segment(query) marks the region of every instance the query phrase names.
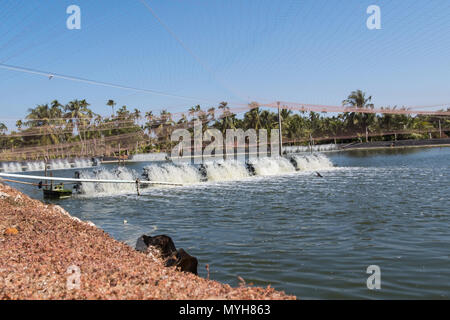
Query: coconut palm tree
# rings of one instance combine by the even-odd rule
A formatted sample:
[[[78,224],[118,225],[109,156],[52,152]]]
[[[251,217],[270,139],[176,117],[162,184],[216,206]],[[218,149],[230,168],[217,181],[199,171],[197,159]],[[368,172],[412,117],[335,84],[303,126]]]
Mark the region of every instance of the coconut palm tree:
[[[191,118],[192,122],[194,122],[196,120],[195,115],[199,113],[201,110],[201,109],[200,105],[198,105],[191,107],[189,110],[189,116],[193,117]]]
[[[218,107],[221,111],[222,109],[222,114],[219,120],[216,122],[215,127],[219,129],[224,135],[226,131],[228,129],[234,129],[236,120],[235,118],[235,114],[231,113],[227,102],[221,102]]]
[[[208,114],[210,117],[210,121],[215,121],[215,109],[216,108],[212,107],[207,110]]]
[[[246,112],[244,115],[243,123],[245,128],[247,129],[251,128],[257,130],[261,127],[261,121],[260,117],[261,113],[257,103],[256,102],[252,102],[248,105],[251,111]]]
[[[346,99],[342,101],[343,106],[349,106],[358,108],[373,109],[375,104],[371,103],[372,95],[366,98],[366,94],[360,90],[355,90],[357,91],[352,91],[350,95]],[[352,112],[350,113],[346,113],[346,121],[349,128],[355,130],[357,129],[362,130],[366,130],[370,122],[374,120],[375,116],[373,115]]]
[[[76,126],[79,134],[80,140],[82,147],[82,154],[84,150],[84,146],[86,138],[86,132],[82,129],[84,129],[89,125],[92,118],[94,114],[88,107],[90,104],[84,99],[82,100],[75,100],[71,101],[66,105],[64,107],[65,113],[64,117],[69,121],[70,127]]]
[[[155,132],[157,136],[159,141],[167,148],[170,143],[170,136],[173,130],[173,127],[174,123],[172,119],[172,114],[166,110],[165,109],[160,112],[160,123],[158,127],[156,128]]]
[[[4,123],[0,123],[0,134],[2,134],[7,133],[5,132],[9,129],[7,127]]]
[[[134,116],[135,121],[139,121],[141,118],[141,111],[139,109],[135,108],[133,114],[133,118]]]
[[[114,106],[116,105],[115,101],[110,99],[110,100],[107,101],[106,105],[111,107],[112,109],[112,117],[114,117]]]
[[[23,125],[23,124],[22,120],[17,120],[16,122],[16,126],[18,129],[20,131]]]

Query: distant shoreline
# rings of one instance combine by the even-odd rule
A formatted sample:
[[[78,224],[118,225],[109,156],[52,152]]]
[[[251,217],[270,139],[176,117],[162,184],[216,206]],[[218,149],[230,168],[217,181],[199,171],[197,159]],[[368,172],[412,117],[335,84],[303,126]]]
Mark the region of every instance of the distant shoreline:
[[[445,147],[450,147],[450,138],[443,138],[441,139],[436,139],[414,140],[406,140],[390,141],[368,142],[352,144],[345,147],[333,150],[339,152],[339,151],[362,150],[368,150],[391,149],[414,148],[422,148]]]

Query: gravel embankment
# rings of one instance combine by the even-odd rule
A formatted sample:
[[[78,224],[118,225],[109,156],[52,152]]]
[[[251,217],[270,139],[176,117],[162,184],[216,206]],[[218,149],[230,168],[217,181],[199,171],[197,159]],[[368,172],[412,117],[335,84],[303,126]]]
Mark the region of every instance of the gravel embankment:
[[[173,268],[164,267],[161,260],[136,251],[127,245],[115,240],[102,230],[93,225],[72,217],[59,206],[43,204],[0,182],[0,299],[296,299],[269,287],[265,288],[242,286],[236,288],[187,273],[177,271]],[[67,286],[67,280],[74,277],[66,271],[73,265],[80,267],[80,287],[69,290]]]

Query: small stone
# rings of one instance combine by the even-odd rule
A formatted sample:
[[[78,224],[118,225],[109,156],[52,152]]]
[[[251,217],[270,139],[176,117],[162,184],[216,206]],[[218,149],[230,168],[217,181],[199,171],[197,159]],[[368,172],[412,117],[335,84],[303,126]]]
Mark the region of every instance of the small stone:
[[[17,229],[15,228],[7,228],[5,232],[5,235],[17,235],[19,233]]]
[[[10,195],[6,193],[0,191],[0,199],[5,199],[10,197]]]

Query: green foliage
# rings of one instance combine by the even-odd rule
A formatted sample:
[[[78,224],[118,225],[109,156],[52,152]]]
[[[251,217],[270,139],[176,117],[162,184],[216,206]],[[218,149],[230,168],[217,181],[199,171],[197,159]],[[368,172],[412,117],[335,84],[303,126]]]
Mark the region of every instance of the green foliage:
[[[178,128],[186,128],[193,132],[194,121],[198,120],[203,123],[203,131],[213,127],[225,133],[227,129],[266,129],[270,135],[271,130],[278,128],[278,114],[269,110],[262,110],[256,102],[249,103],[250,110],[239,118],[231,110],[227,102],[221,102],[217,107],[213,106],[203,110],[200,105],[193,106],[175,122],[170,112],[163,110],[157,115],[148,110],[143,117],[139,109],[129,110],[127,106],[121,106],[114,115],[115,102],[109,99],[105,105],[112,107],[113,116],[104,118],[92,111],[88,102],[84,99],[70,101],[64,105],[55,100],[48,104],[39,105],[29,109],[25,121],[20,120],[16,122],[17,131],[12,131],[10,135],[6,135],[8,128],[0,122],[0,147],[4,150],[24,147],[75,144],[79,146],[76,152],[87,154],[88,142],[110,138],[109,146],[117,149],[123,140],[114,138],[124,135],[128,137],[121,150],[132,148],[132,152],[150,152],[170,150],[173,144],[170,140],[171,133]],[[436,138],[440,120],[442,128],[449,128],[450,119],[419,115],[414,117],[410,115],[384,113],[380,114],[352,112],[330,115],[313,112],[294,112],[283,108],[281,114],[284,142],[294,144],[307,144],[312,138],[318,143],[362,141],[367,132],[371,141],[382,140],[394,140],[394,131],[398,139],[421,139],[429,137],[429,132],[433,131]],[[355,90],[343,102],[344,106],[373,109],[372,98],[360,90]]]

